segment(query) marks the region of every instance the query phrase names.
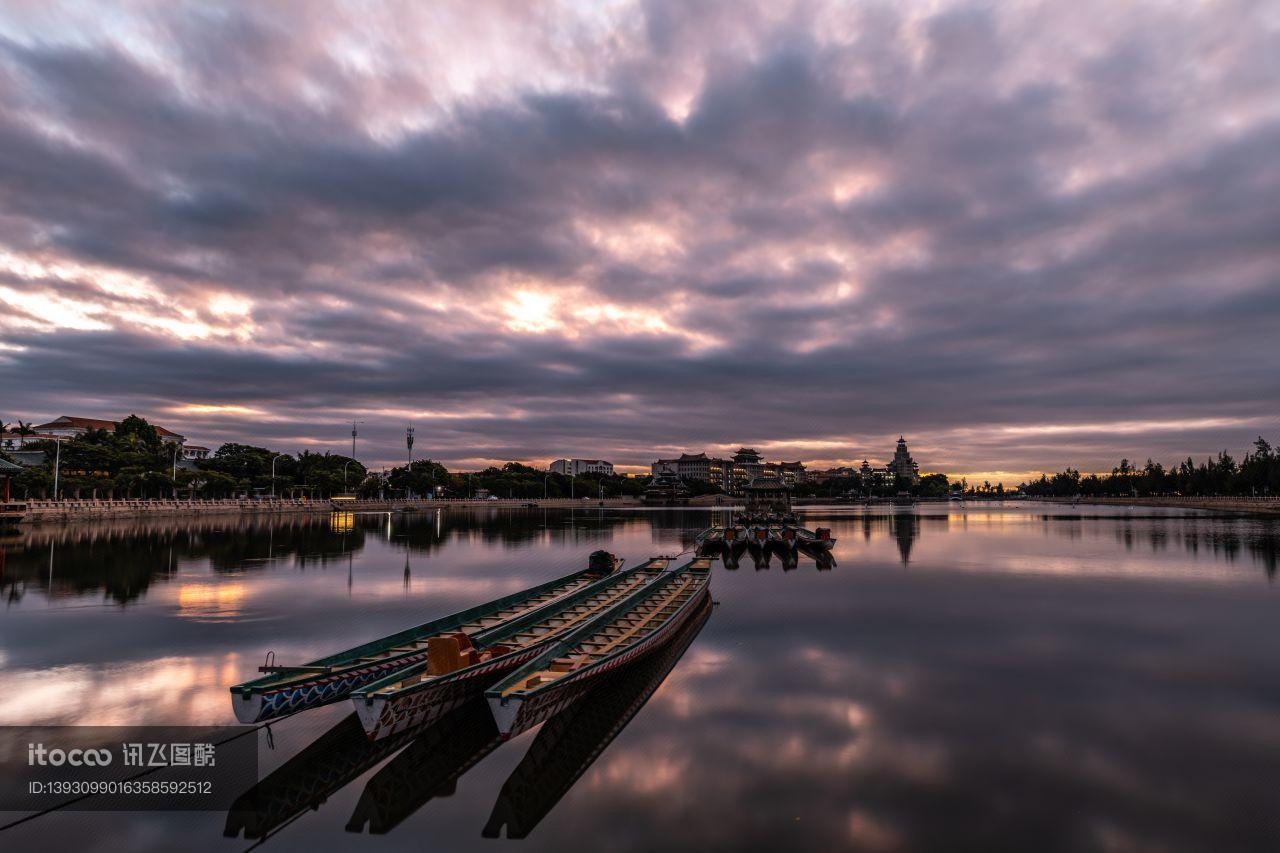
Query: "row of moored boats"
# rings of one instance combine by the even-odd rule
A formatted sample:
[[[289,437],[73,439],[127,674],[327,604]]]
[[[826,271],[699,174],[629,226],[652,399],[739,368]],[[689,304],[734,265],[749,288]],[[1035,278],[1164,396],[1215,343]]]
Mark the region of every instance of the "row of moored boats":
[[[231,688],[235,713],[242,723],[264,722],[350,698],[368,739],[378,740],[421,728],[483,693],[504,739],[567,709],[605,675],[662,646],[710,606],[710,559],[701,555],[675,568],[670,558],[658,557],[629,569],[607,551],[593,553],[586,568],[494,601],[301,665],[277,665],[271,656],[260,670],[265,675]]]
[[[699,534],[697,538],[699,555],[720,558],[726,568],[736,569],[743,554],[748,554],[757,569],[768,569],[773,558],[777,557],[784,569],[797,568],[799,555],[803,554],[814,559],[819,569],[828,569],[835,565],[832,553],[835,541],[829,528],[807,529],[798,525],[793,515],[745,515],[737,517],[731,525],[711,527]]]

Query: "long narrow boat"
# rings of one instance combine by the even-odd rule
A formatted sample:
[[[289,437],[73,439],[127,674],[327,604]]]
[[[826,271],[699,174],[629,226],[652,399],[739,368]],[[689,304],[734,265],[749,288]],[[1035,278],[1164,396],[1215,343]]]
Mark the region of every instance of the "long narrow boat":
[[[581,700],[546,722],[518,765],[503,786],[482,835],[487,838],[499,838],[504,825],[508,839],[523,838],[547,815],[637,714],[674,668],[709,619],[712,609],[710,599],[704,599],[698,610],[675,635],[657,651],[605,678]]]
[[[791,570],[797,568],[797,550],[796,527],[785,525],[780,528],[770,528],[765,548],[767,553],[771,553],[779,557],[784,570]]]
[[[621,563],[610,553],[599,550],[590,556],[588,567],[502,598],[298,666],[276,665],[271,657],[260,670],[265,676],[231,687],[233,709],[238,720],[246,724],[269,720],[346,698],[355,689],[382,679],[427,660],[430,645],[442,635],[462,633],[470,637],[560,602],[615,574]]]
[[[769,568],[769,562],[772,555],[771,550],[765,548],[768,538],[768,527],[760,524],[754,524],[747,528],[747,550],[750,554],[757,570]]]
[[[723,565],[729,569],[736,569],[740,558],[747,548],[746,529],[736,525],[710,527],[696,536],[698,555],[721,559]]]
[[[536,657],[548,645],[660,578],[670,562],[665,558],[655,558],[642,565],[617,573],[549,605],[473,634],[435,638],[438,646],[430,658],[352,692],[353,703],[369,738],[378,739],[427,723],[475,696],[506,673]]]
[[[670,571],[557,642],[485,692],[501,733],[506,738],[542,721],[570,706],[604,675],[660,647],[679,631],[709,597],[710,558],[698,557],[676,570]]]

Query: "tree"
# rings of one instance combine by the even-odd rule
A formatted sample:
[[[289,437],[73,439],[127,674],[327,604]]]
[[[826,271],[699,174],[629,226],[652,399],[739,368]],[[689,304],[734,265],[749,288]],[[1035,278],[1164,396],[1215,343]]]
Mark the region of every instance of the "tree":
[[[935,474],[926,474],[921,479],[918,488],[918,495],[925,497],[946,497],[949,491],[949,481],[945,474]]]
[[[421,498],[434,493],[439,489],[447,488],[450,482],[449,473],[443,465],[430,459],[420,459],[410,464],[392,469],[387,478],[386,485],[391,489],[405,492]]]
[[[142,418],[131,414],[116,425],[114,435],[119,442],[135,448],[145,448],[149,450],[159,450],[163,444],[155,427]]]

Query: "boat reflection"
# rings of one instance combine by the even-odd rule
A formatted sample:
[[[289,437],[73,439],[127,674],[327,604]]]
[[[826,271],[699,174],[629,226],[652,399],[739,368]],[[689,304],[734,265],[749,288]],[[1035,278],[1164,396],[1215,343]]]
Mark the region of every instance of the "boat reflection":
[[[620,673],[564,712],[546,722],[521,762],[505,783],[483,832],[484,837],[497,838],[505,825],[508,838],[524,838],[537,826],[636,715],[676,665],[709,619],[713,604],[709,600],[682,631],[664,648]]]
[[[416,733],[410,732],[370,743],[357,715],[351,713],[292,758],[237,798],[228,813],[223,835],[237,838],[242,831],[247,839],[262,839],[307,809],[316,809],[341,788],[405,745]]]
[[[413,742],[368,781],[346,826],[349,832],[362,832],[366,826],[371,834],[385,834],[434,798],[453,794],[459,777],[503,743],[486,700],[480,695],[417,733]]]
[[[368,780],[345,827],[350,832],[388,833],[434,798],[453,794],[459,778],[503,743],[485,698],[480,696],[433,722],[378,741],[369,741],[356,714],[349,715],[239,797],[227,814],[224,836],[264,839],[305,811],[317,809],[336,792],[399,750],[396,756]],[[668,644],[610,677],[566,711],[546,721],[522,761],[505,784],[483,833],[495,837],[505,824],[510,838],[524,837],[541,821],[646,703],[671,672],[709,619],[712,607],[710,600]]]

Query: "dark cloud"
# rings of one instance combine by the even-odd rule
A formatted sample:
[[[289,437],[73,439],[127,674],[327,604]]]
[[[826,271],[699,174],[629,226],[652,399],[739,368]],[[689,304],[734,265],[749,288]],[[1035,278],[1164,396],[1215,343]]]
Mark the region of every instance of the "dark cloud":
[[[145,411],[199,439],[342,443],[342,418],[366,418],[369,456],[395,459],[401,422],[414,419],[423,446],[448,461],[578,454],[642,465],[659,450],[756,442],[811,459],[861,459],[901,431],[917,437],[923,463],[956,471],[1110,467],[1119,455],[1207,453],[1279,427],[1280,359],[1266,342],[1280,317],[1276,73],[1262,7],[1238,3],[1175,11],[1136,7],[1098,19],[1058,3],[1032,11],[958,3],[944,8],[653,4],[595,20],[499,16],[482,32],[448,9],[433,21],[371,13],[352,27],[342,10],[263,8],[216,13],[177,6],[121,19],[134,29],[87,38],[73,8],[0,23],[0,244],[7,315],[0,323],[0,394],[7,418]]]

